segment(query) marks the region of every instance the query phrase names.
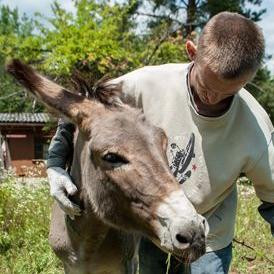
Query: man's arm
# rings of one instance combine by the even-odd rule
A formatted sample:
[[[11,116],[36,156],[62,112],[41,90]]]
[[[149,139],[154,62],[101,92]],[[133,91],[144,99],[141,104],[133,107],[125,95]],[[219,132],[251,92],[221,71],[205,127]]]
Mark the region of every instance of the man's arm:
[[[246,172],[247,177],[250,178],[255,188],[257,196],[261,199],[262,203],[258,208],[258,210],[262,217],[270,224],[271,228],[272,235],[274,236],[274,135],[272,132],[272,137],[268,144],[266,149],[263,154],[252,169],[248,172]]]
[[[50,145],[48,153],[47,166],[47,168],[55,167],[59,167],[63,169],[66,169],[69,159],[72,157],[73,153],[73,139],[75,128],[74,124],[65,121],[61,119],[59,119],[58,125],[56,133],[52,139]]]
[[[51,194],[55,199],[58,203],[61,209],[73,219],[75,215],[80,215],[80,208],[75,204],[70,201],[67,195],[73,195],[77,192],[77,188],[73,183],[69,175],[65,170],[67,166],[68,162],[72,157],[73,153],[73,138],[75,127],[72,123],[66,122],[60,119],[58,125],[56,133],[53,138],[50,145],[49,150],[47,164],[47,172],[50,186],[50,190]]]

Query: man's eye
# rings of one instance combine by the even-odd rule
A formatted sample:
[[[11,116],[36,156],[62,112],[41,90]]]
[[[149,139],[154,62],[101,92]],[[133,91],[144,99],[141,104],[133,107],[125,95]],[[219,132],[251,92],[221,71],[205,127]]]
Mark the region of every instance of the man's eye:
[[[129,162],[128,160],[121,156],[117,154],[113,153],[108,153],[102,157],[103,160],[111,164],[116,165],[128,164]]]

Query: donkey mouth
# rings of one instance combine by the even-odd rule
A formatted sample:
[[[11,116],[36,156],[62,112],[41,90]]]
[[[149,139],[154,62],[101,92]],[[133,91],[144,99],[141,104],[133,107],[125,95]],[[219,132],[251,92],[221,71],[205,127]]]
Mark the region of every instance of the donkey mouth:
[[[167,247],[160,244],[160,240],[159,239],[155,240],[155,239],[151,241],[156,245],[163,251],[167,253],[169,253],[173,256],[179,261],[185,264],[187,264],[191,263],[195,261],[199,258],[206,253],[206,248],[205,243],[202,243],[198,245],[194,245],[184,249],[172,248],[167,248]]]
[[[191,263],[195,261],[203,255],[205,254],[206,250],[205,245],[198,247],[193,247],[186,249],[182,251],[173,251],[172,254],[178,260],[185,264]]]

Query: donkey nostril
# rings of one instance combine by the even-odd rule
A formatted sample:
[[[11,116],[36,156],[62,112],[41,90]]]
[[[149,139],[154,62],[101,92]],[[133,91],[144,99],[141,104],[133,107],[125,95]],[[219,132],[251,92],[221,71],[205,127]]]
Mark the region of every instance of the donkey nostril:
[[[177,241],[182,244],[186,244],[190,243],[189,239],[186,237],[180,234],[177,234],[176,237]]]
[[[204,231],[205,229],[206,231],[206,219],[203,219],[202,223]]]

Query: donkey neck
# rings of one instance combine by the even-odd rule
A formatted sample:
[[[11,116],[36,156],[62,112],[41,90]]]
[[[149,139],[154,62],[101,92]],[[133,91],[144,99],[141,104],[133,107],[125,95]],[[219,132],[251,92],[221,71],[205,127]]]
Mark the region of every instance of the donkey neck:
[[[85,253],[88,254],[95,252],[99,248],[101,243],[105,238],[109,230],[109,226],[104,223],[96,216],[89,198],[88,191],[87,187],[92,186],[93,181],[87,182],[91,178],[86,178],[90,170],[86,170],[87,166],[85,164],[87,157],[89,157],[88,145],[88,141],[86,137],[80,132],[76,129],[75,135],[74,146],[74,150],[73,161],[71,169],[71,176],[73,181],[77,187],[78,191],[71,199],[72,201],[80,206],[82,210],[81,216],[77,217],[73,220],[69,219],[69,217],[66,217],[66,222],[67,230],[70,235],[71,241],[76,245],[85,242],[84,246],[80,247],[90,251]]]
[[[74,140],[74,151],[73,160],[71,168],[71,175],[72,179],[78,190],[78,192],[70,199],[82,208],[82,215],[86,218],[85,222],[89,220],[91,221],[100,222],[94,211],[92,204],[91,193],[96,191],[96,172],[94,166],[90,165],[90,161],[89,159],[90,155],[88,145],[88,138],[82,133],[77,129],[75,133]],[[81,219],[80,217],[76,219]]]

